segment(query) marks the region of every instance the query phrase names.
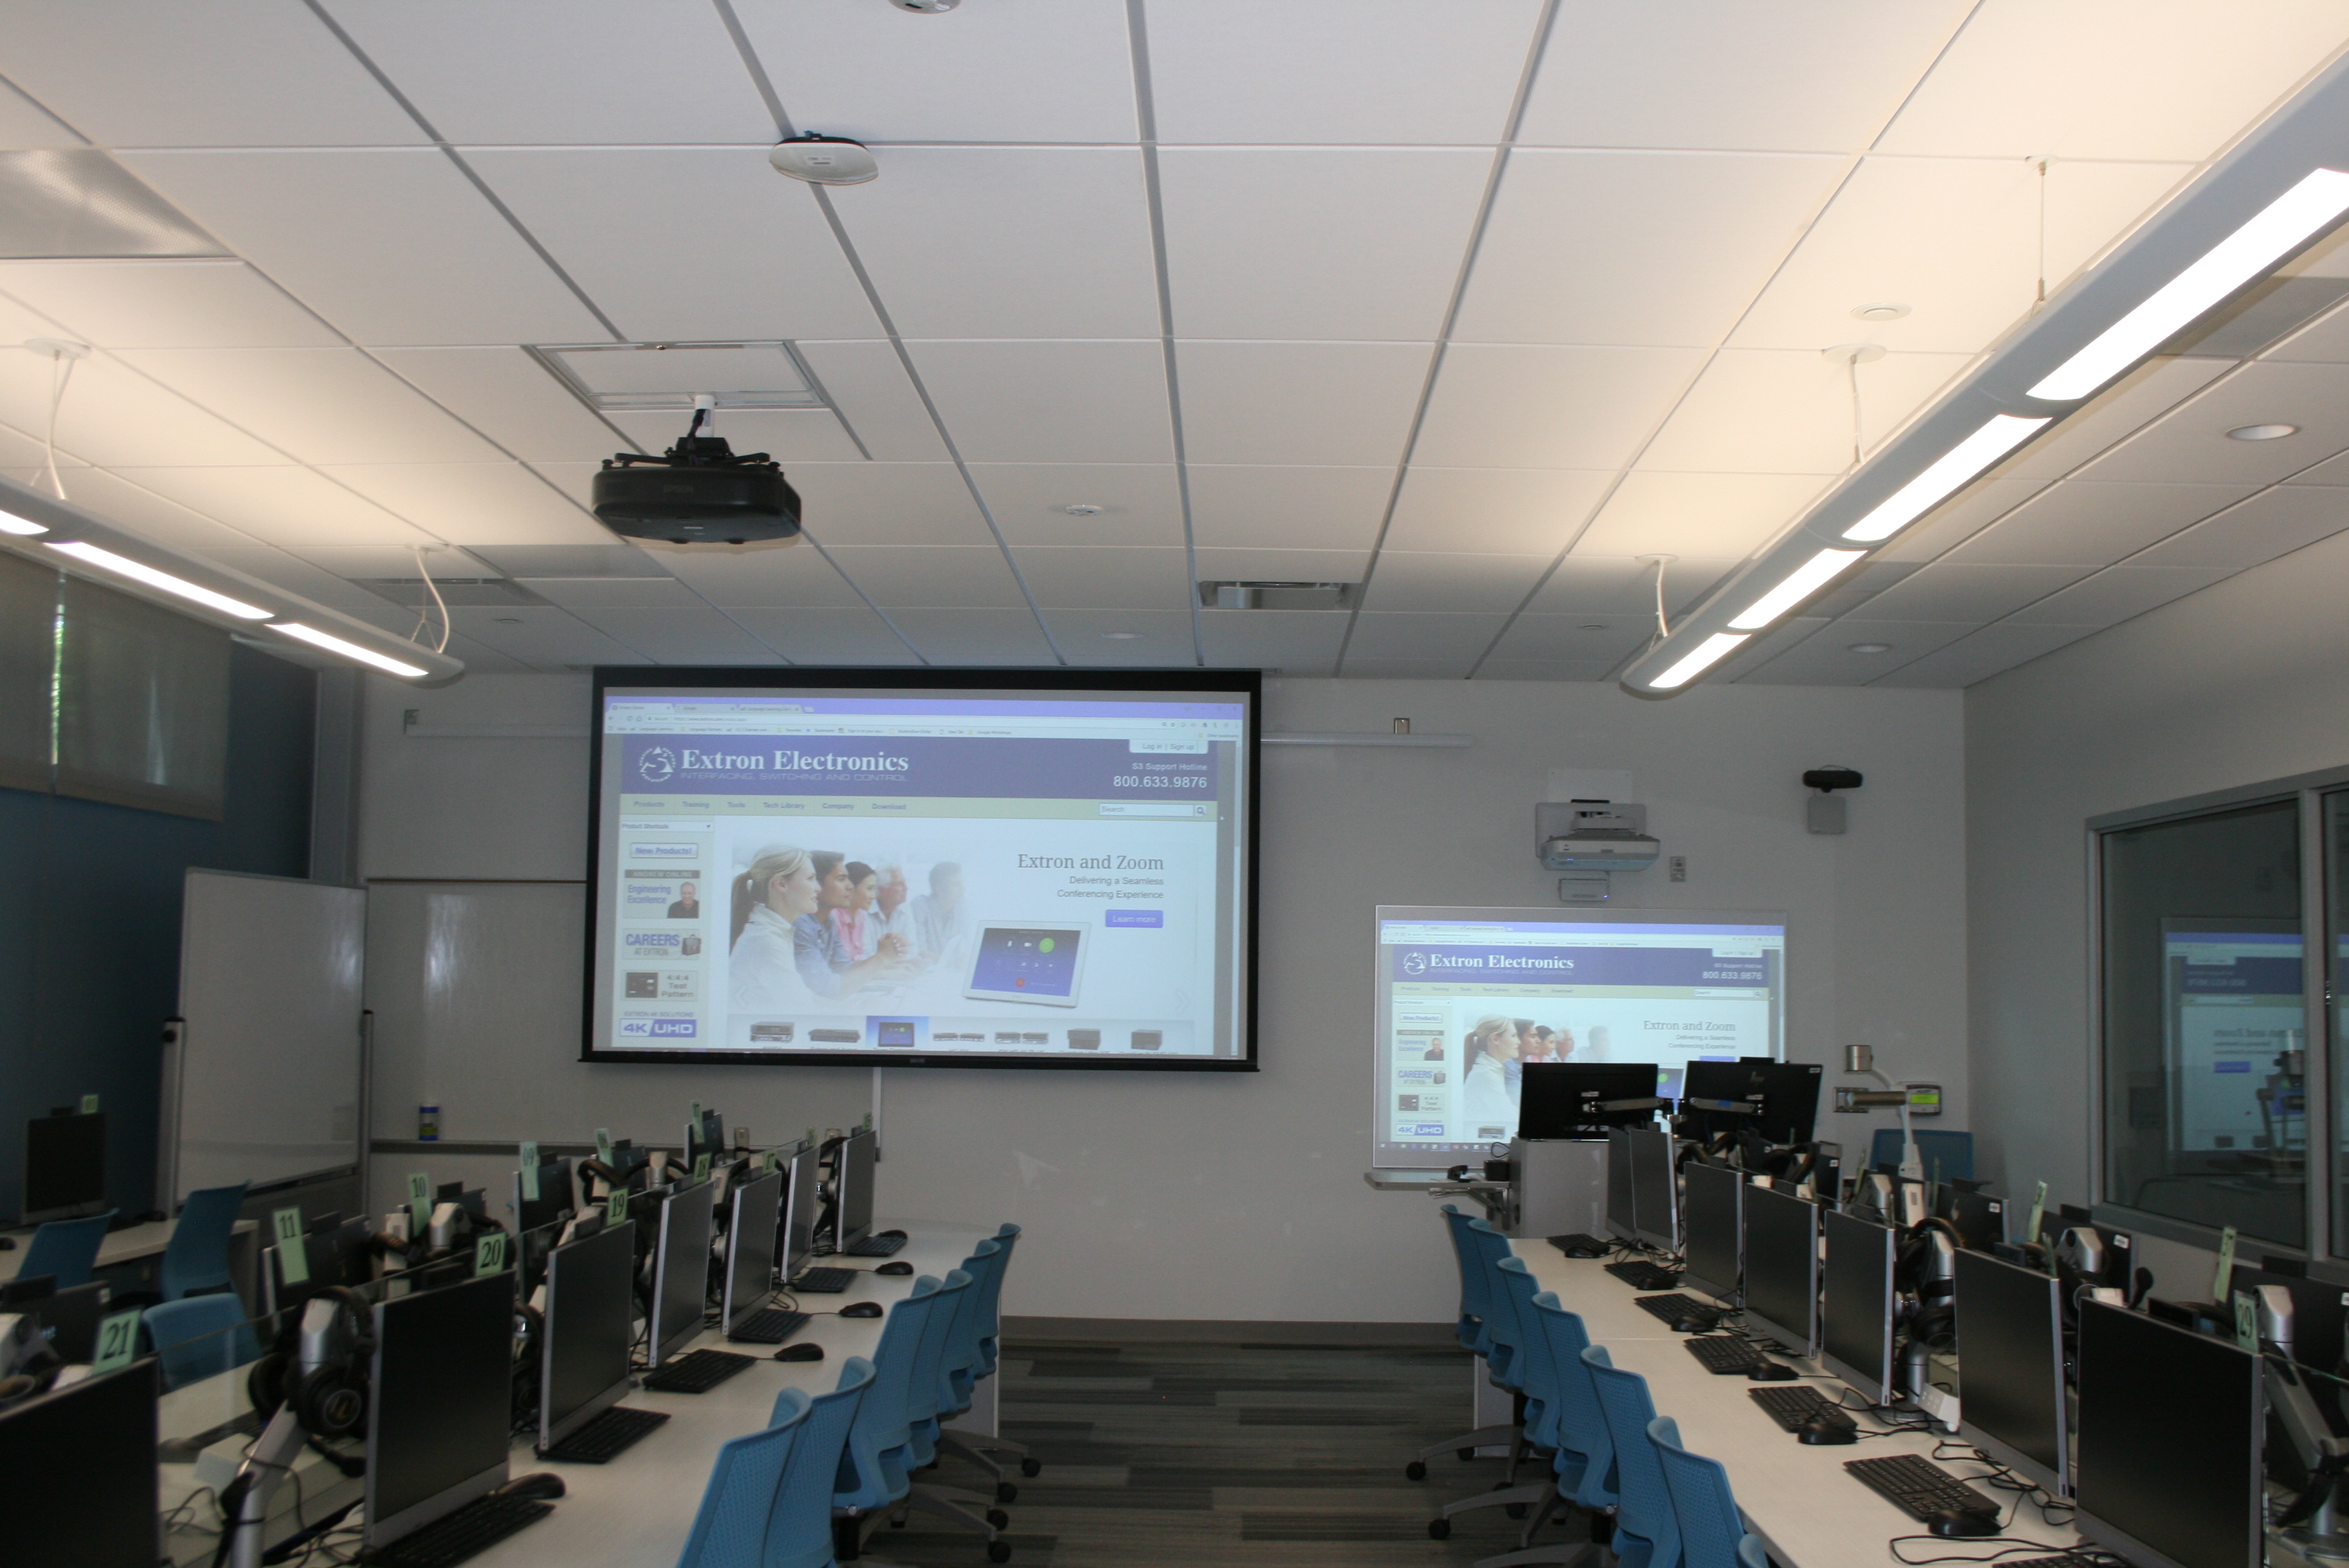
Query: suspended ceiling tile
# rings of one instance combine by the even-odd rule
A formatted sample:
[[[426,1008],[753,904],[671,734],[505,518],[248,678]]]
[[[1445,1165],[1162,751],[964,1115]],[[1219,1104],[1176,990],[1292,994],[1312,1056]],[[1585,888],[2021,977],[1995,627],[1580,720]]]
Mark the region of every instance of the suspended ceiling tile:
[[[469,150],[466,160],[629,341],[734,342],[802,338],[872,338],[883,335],[869,304],[807,187],[776,174],[761,150],[754,148]],[[440,342],[601,342],[609,336],[598,323],[585,317],[561,331],[524,331],[518,325],[486,336],[443,335]]]
[[[463,545],[599,545],[614,536],[523,465],[512,462],[463,464],[409,463],[326,466],[320,470],[439,538]]]
[[[1357,618],[1354,633],[1347,649],[1345,669],[1357,674],[1356,662],[1402,659],[1474,659],[1486,651],[1507,620],[1504,613],[1381,613],[1365,609]]]
[[[1453,335],[1464,342],[1713,346],[1731,327],[1844,171],[1845,160],[1828,156],[1519,150],[1511,155]]]
[[[1164,356],[1158,342],[988,341],[916,341],[907,347],[963,458],[973,462],[1081,463],[1164,463],[1172,459]]]
[[[735,10],[797,127],[871,141],[1127,142],[1137,136],[1125,9],[1094,0],[1034,0],[937,15],[915,15],[867,0],[736,0]]]
[[[2068,625],[2115,624],[2147,612],[2233,575],[2229,568],[2150,568],[2115,565],[2016,613],[2011,619],[2024,624]]]
[[[2104,480],[2148,480],[2168,482],[2274,482],[2349,448],[2349,365],[2258,363],[2246,366],[2175,409],[2083,470],[2082,477]],[[2279,440],[2230,439],[2228,430],[2269,422],[2299,426],[2297,433]]]
[[[1617,476],[1606,471],[1561,469],[1440,469],[1413,464],[1406,475],[1385,542],[1387,549],[1444,552],[1555,553],[1570,541]]]
[[[287,455],[109,356],[100,354],[78,361],[67,383],[55,429],[59,450],[100,466],[152,465],[245,465],[282,463]],[[46,356],[18,348],[0,348],[0,418],[23,432],[46,430],[56,385],[53,363]]]
[[[571,461],[595,464],[619,448],[623,438],[556,381],[552,374],[516,346],[379,349],[373,356],[397,375],[499,446],[525,460]]]
[[[1175,469],[1168,464],[1092,465],[973,464],[972,474],[1006,540],[1015,546],[1152,546],[1178,548],[1184,543],[1183,504]],[[1074,517],[1062,509],[1072,505],[1101,507],[1099,513]]]
[[[1440,467],[1520,469],[1615,469],[1626,464],[1705,362],[1703,352],[1686,348],[1609,346],[1454,345],[1445,355],[1412,461]]]
[[[1578,614],[1521,614],[1513,619],[1495,651],[1494,659],[1609,668],[1649,643],[1656,634],[1653,614],[1609,614],[1588,613]]]
[[[2069,473],[2194,394],[2220,375],[2237,366],[2234,360],[2204,357],[2162,356],[2148,361],[2039,435],[1997,470],[2004,478],[2056,479]]]
[[[2072,566],[1961,564],[1938,562],[1927,565],[1894,587],[1868,601],[1868,612],[1871,620],[1986,623],[2013,612],[2086,575],[2086,569]]]
[[[1195,464],[1189,469],[1195,540],[1199,547],[1294,551],[1368,551],[1372,545],[1394,481],[1393,469],[1222,466]]]
[[[369,345],[441,345],[601,340],[607,335],[594,317],[448,159],[434,150],[333,150],[144,152],[122,155],[127,165],[352,340]]]
[[[194,508],[167,497],[120,473],[95,468],[65,470],[68,500],[137,535],[171,548],[201,552],[256,547],[261,543],[256,534],[228,525]],[[21,478],[30,489],[47,490],[46,476]]]
[[[1185,0],[1147,11],[1151,70],[1158,137],[1169,143],[1491,143],[1500,139],[1541,9],[1535,0],[1433,9],[1414,0],[1357,0],[1338,26],[1326,7],[1310,0]]]
[[[1955,689],[1966,686],[2030,661],[2104,629],[2095,625],[2071,626],[2040,625],[2004,621],[1983,628],[1878,679],[1877,685],[1897,687]]]
[[[339,346],[334,332],[248,266],[231,260],[116,261],[83,262],[25,261],[0,263],[0,290],[58,322],[81,341],[109,348],[171,347],[281,347]]]
[[[931,338],[1070,337],[1108,338],[1156,336],[1162,330],[1141,153],[1133,148],[957,148],[889,149],[885,176],[867,187],[834,194],[841,219],[902,335]],[[951,257],[940,254],[940,235],[952,234]]]
[[[710,603],[721,607],[751,606],[769,608],[845,608],[863,604],[853,589],[819,551],[804,542],[786,547],[712,548],[702,546],[660,552],[657,560]]]
[[[449,614],[454,630],[515,659],[539,667],[559,665],[639,665],[648,656],[640,649],[618,640],[558,608],[519,605],[496,607],[452,606]]]
[[[786,476],[802,495],[803,525],[826,545],[930,545],[993,548],[993,539],[958,472],[949,464],[823,463],[794,466]]]
[[[1578,0],[1563,7],[1527,107],[1520,140],[1539,145],[1855,150],[1868,143],[1971,7],[1963,0],[1931,0],[1890,7],[1863,0],[1802,0],[1798,4],[1627,6]]]
[[[1046,608],[1044,614],[1057,645],[1071,665],[1090,666],[1193,667],[1198,663],[1188,611]]]
[[[2135,567],[2217,568],[2240,570],[2261,563],[2349,528],[2349,490],[2321,487],[2282,487],[2267,490],[2131,557],[2127,564]]]
[[[929,663],[944,665],[1055,666],[1060,662],[1033,614],[1027,609],[957,607],[892,613],[899,627]]]
[[[1368,567],[1369,549],[1272,549],[1201,546],[1195,552],[1198,581],[1359,583]]]
[[[1630,473],[1574,545],[1578,553],[1614,556],[1668,553],[1695,557],[1730,557],[1753,553],[1789,526],[1833,480],[1824,474],[1679,473],[1642,470]]]
[[[1811,350],[1745,350],[1720,352],[1639,461],[1640,468],[1686,471],[1813,474],[1841,471],[1852,462],[1853,416],[1847,368]],[[1870,450],[1971,363],[1964,354],[1893,354],[1858,369],[1862,438]]]
[[[644,578],[517,578],[517,585],[564,608],[576,610],[605,609],[707,608],[707,603],[684,583],[671,577]]]
[[[352,349],[131,350],[119,356],[128,364],[304,462],[333,463],[482,461],[502,456],[477,435],[365,355]]]
[[[2253,486],[2120,483],[2072,480],[2052,486],[1949,552],[1951,562],[2002,564],[2101,566],[2117,561],[2251,495]]]
[[[1731,342],[1739,346],[1816,350],[1836,343],[1874,341],[1899,352],[1972,353],[2030,313],[2039,280],[2041,177],[2022,160],[1870,158],[1862,161],[1742,322]],[[2046,179],[2046,263],[2051,289],[2157,203],[2188,170],[2167,164],[2066,164],[2053,167]],[[1910,315],[1883,323],[1855,319],[1854,311],[1875,302],[1908,305]]]
[[[1797,644],[1741,677],[1755,684],[1857,686],[1869,684],[1978,630],[1980,622],[1879,622],[1847,617],[1826,624]],[[1855,652],[1853,645],[1888,645],[1877,652]]]
[[[667,664],[691,663],[777,662],[774,652],[729,618],[704,605],[690,607],[574,607],[579,619],[655,660]]]
[[[445,139],[460,143],[622,145],[726,142],[757,145],[775,139],[774,127],[714,7],[689,0],[331,0],[329,9],[370,58]]]
[[[1475,660],[1467,655],[1413,658],[1357,657],[1350,651],[1340,672],[1343,677],[1356,679],[1456,681],[1467,679]]]
[[[2049,480],[1997,477],[1978,480],[1878,549],[1874,561],[1920,562],[1937,558],[2044,490]]]
[[[115,147],[379,145],[421,142],[425,136],[324,25],[304,10],[272,0],[223,0],[198,6],[158,5],[140,0],[78,0],[71,5],[21,5],[11,10],[6,68],[10,80],[98,143]]]
[[[2260,357],[2269,361],[2340,364],[2349,362],[2349,303],[2330,309],[2273,347],[2266,349]]]
[[[1754,635],[1714,667],[1706,679],[1725,684],[1742,683],[1770,684],[1774,679],[1766,667],[1780,655],[1801,645],[1829,624],[1829,618],[1806,610],[1805,614],[1789,618]]]
[[[0,83],[0,150],[73,149],[85,145],[85,139],[14,88]]]
[[[1586,611],[1606,614],[1643,614],[1652,617],[1655,609],[1657,566],[1628,558],[1568,555],[1543,586],[1530,609],[1542,614],[1568,614]],[[1664,565],[1664,602],[1668,613],[1677,616],[1741,562],[1733,559],[1684,558]]]
[[[799,351],[837,412],[876,462],[926,462],[944,460],[947,452],[894,346],[885,340],[799,342]]]
[[[1250,611],[1201,611],[1200,630],[1209,666],[1268,668],[1297,676],[1326,675],[1332,672],[1349,618],[1343,612]]]
[[[854,463],[864,458],[849,432],[828,408],[719,410],[713,432],[728,440],[737,454],[765,451],[778,463]],[[613,412],[611,421],[629,439],[635,451],[662,454],[685,434],[692,416],[680,411]]]
[[[974,608],[1024,607],[1026,602],[999,550],[992,548],[841,548],[827,544],[827,551],[838,567],[910,635],[924,606],[951,606]]]
[[[2211,6],[2190,0],[2078,0],[2055,7],[2032,0],[1990,0],[1974,13],[1878,145],[1886,151],[1929,156],[2199,160],[2212,154],[2277,102],[2349,37],[2349,23],[2329,0],[2276,0],[2255,7]]]
[[[1159,158],[1174,329],[1184,339],[1307,339],[1427,342],[1436,338],[1459,273],[1493,156],[1486,150],[1416,149],[1257,148],[1168,150]]]
[[[1479,681],[1519,681],[1557,683],[1604,681],[1613,671],[1615,661],[1583,664],[1561,663],[1533,660],[1490,658],[1476,666],[1475,678]]]
[[[1175,548],[1028,546],[1016,550],[1013,560],[1039,605],[1116,610],[1186,611],[1193,587],[1185,550]]]
[[[37,436],[0,425],[0,465],[11,469],[30,469],[40,476],[34,487],[47,491],[50,489],[47,478],[48,453],[41,438]],[[70,484],[75,470],[87,469],[88,465],[79,458],[59,450],[56,455],[57,470]]]
[[[912,665],[920,661],[878,614],[859,605],[847,607],[746,608],[731,612],[733,618],[794,663],[823,665]]]
[[[413,549],[392,545],[350,545],[305,544],[294,547],[288,552],[313,566],[341,578],[358,580],[409,579],[418,577],[418,562]],[[426,566],[436,579],[460,577],[495,578],[507,575],[484,558],[451,546],[426,546]]]
[[[2292,475],[2284,481],[2287,485],[2335,487],[2349,486],[2349,453],[2344,453]]]
[[[1185,341],[1178,346],[1186,458],[1192,464],[1398,465],[1432,352],[1427,344]]]
[[[125,468],[119,477],[230,525],[257,541],[284,547],[378,544],[405,547],[432,544],[436,536],[307,468],[283,464],[270,467]]]
[[[1364,600],[1365,613],[1457,611],[1458,612],[1515,611],[1551,563],[1554,557],[1406,552],[1390,549],[1381,552]]]
[[[1831,588],[1803,604],[1803,614],[1809,617],[1830,618],[1861,612],[1867,602],[1920,570],[1916,563],[1870,559],[1835,580]]]

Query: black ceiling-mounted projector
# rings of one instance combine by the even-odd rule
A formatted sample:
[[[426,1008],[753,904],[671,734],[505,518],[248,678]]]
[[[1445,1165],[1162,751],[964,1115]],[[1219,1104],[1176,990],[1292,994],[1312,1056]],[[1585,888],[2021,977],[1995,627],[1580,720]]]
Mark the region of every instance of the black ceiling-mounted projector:
[[[591,482],[592,511],[602,523],[624,537],[677,543],[748,543],[795,539],[801,531],[801,499],[766,452],[734,455],[725,438],[699,434],[709,410],[698,407],[686,436],[661,456],[625,451],[606,459]]]

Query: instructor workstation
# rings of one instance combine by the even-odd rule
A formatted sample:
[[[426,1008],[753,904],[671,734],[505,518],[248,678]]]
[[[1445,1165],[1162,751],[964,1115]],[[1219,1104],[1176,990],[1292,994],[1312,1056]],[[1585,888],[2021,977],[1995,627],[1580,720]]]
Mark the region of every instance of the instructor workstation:
[[[2336,1568],[2349,1550],[2349,11],[2328,0],[17,0],[0,29],[0,1532],[5,1568]]]

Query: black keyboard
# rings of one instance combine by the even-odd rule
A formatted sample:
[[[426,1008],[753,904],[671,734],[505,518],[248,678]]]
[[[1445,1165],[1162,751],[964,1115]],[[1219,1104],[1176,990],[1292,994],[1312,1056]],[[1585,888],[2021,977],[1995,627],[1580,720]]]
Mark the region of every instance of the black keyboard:
[[[1610,1263],[1604,1265],[1606,1272],[1638,1290],[1667,1290],[1680,1284],[1679,1273],[1643,1260]]]
[[[1571,1233],[1547,1237],[1549,1243],[1569,1255],[1579,1253],[1593,1256],[1603,1256],[1612,1249],[1609,1243],[1596,1237],[1583,1233]]]
[[[453,1568],[554,1511],[552,1504],[533,1499],[492,1496],[481,1498],[413,1533],[374,1552],[369,1560],[382,1568]]]
[[[850,1289],[863,1271],[827,1267],[808,1268],[790,1283],[793,1291],[809,1294],[838,1294]]]
[[[808,1315],[793,1311],[770,1308],[750,1315],[726,1333],[730,1341],[762,1344],[782,1344],[809,1321]]]
[[[605,1463],[670,1418],[668,1413],[614,1406],[564,1439],[552,1448],[538,1449],[541,1458],[568,1462]]]
[[[1685,1347],[1709,1372],[1723,1376],[1742,1374],[1754,1367],[1770,1364],[1768,1357],[1744,1341],[1725,1336],[1690,1337],[1682,1342]]]
[[[1822,1417],[1829,1423],[1850,1429],[1857,1429],[1857,1421],[1815,1388],[1806,1386],[1785,1386],[1753,1389],[1748,1396],[1788,1432],[1797,1431],[1814,1418]]]
[[[698,1349],[669,1362],[642,1378],[642,1387],[658,1391],[699,1394],[709,1390],[752,1364],[751,1357],[709,1349]]]
[[[1685,1295],[1676,1293],[1636,1297],[1635,1305],[1667,1324],[1692,1318],[1702,1320],[1709,1326],[1716,1324],[1721,1315],[1717,1309]]]
[[[868,1235],[854,1242],[843,1250],[846,1255],[864,1257],[889,1257],[901,1250],[905,1243],[906,1238],[901,1235]]]
[[[1925,1458],[1912,1454],[1899,1454],[1844,1462],[1846,1469],[1916,1520],[1924,1521],[1946,1512],[1988,1514],[1994,1520],[2002,1511],[2000,1504]]]

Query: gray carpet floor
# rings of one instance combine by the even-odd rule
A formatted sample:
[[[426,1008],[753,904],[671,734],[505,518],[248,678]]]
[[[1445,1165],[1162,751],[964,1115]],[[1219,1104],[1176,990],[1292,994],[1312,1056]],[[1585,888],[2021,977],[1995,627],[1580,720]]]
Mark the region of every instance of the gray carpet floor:
[[[1013,1568],[1122,1568],[1134,1564],[1212,1563],[1254,1568],[1463,1564],[1514,1548],[1520,1525],[1495,1508],[1464,1517],[1449,1542],[1431,1541],[1425,1524],[1444,1502],[1493,1488],[1505,1472],[1499,1459],[1433,1460],[1425,1481],[1406,1481],[1403,1466],[1419,1448],[1457,1434],[1471,1425],[1469,1357],[1448,1348],[1163,1344],[1027,1343],[1006,1346],[999,1394],[1003,1434],[1028,1445],[1046,1467],[1009,1507]],[[916,1514],[905,1528],[877,1530],[866,1553],[923,1568],[978,1568],[987,1561],[978,1537]],[[970,1467],[952,1459],[930,1480],[968,1486]],[[1541,1542],[1569,1540],[1568,1528],[1548,1527]]]

